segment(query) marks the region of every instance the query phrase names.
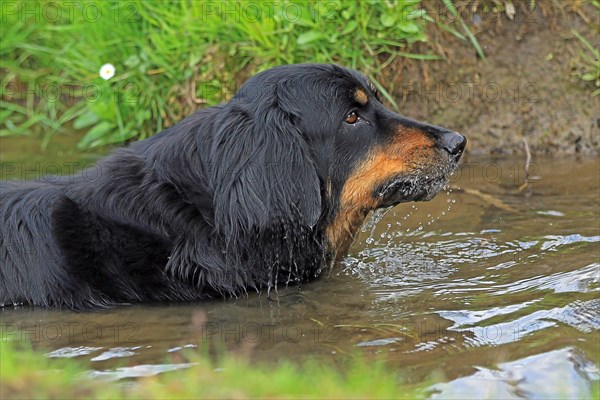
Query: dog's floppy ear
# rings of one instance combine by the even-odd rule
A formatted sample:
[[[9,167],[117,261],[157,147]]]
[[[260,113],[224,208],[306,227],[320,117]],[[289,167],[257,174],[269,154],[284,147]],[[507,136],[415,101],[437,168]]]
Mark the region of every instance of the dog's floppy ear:
[[[274,88],[274,93],[256,101],[234,98],[223,110],[215,129],[211,151],[210,178],[212,182],[216,229],[228,239],[237,237],[241,234],[261,231],[270,225],[283,224],[301,225],[312,228],[319,218],[321,211],[321,197],[319,179],[306,142],[295,122],[300,118],[290,101],[286,102],[281,89]]]

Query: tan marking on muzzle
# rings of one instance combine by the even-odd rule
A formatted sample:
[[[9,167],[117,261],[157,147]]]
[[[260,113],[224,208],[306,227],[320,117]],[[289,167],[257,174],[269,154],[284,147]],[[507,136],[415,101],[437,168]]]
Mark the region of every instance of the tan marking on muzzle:
[[[378,207],[381,201],[373,196],[375,189],[400,173],[407,172],[413,169],[415,164],[423,158],[423,149],[434,149],[434,142],[426,133],[412,128],[400,127],[392,143],[373,150],[354,170],[344,185],[340,198],[340,209],[333,221],[326,229],[326,234],[337,261],[345,255],[354,240],[361,225],[368,212]],[[412,160],[413,154],[417,158]]]

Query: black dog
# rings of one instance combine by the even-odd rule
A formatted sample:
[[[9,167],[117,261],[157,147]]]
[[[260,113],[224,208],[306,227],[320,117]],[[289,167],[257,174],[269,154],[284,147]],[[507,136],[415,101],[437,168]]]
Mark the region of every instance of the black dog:
[[[151,138],[118,150],[93,167],[74,176],[26,182],[0,182],[0,304],[27,304],[85,309],[130,302],[195,300],[222,295],[236,295],[249,289],[272,289],[279,283],[307,281],[345,255],[368,211],[408,201],[430,200],[446,183],[449,173],[455,169],[467,139],[452,131],[407,119],[384,108],[373,85],[359,73],[333,65],[302,64],[278,67],[258,74],[245,84],[229,103],[197,112],[180,123]]]

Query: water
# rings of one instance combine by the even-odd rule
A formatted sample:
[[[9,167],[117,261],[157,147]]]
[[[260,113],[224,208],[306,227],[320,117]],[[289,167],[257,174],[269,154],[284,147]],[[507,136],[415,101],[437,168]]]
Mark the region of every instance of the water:
[[[299,287],[280,288],[276,301],[269,301],[264,294],[223,301],[155,306],[135,305],[88,314],[28,307],[6,308],[0,311],[2,338],[30,342],[51,357],[72,357],[87,364],[93,377],[119,379],[165,373],[190,366],[184,354],[210,345],[260,361],[314,357],[330,362],[353,352],[384,358],[411,382],[434,381],[430,391],[433,397],[477,398],[487,396],[536,398],[558,393],[576,399],[589,393],[590,383],[599,379],[600,281],[599,158],[534,159],[531,183],[523,189],[522,159],[515,157],[492,159],[470,157],[454,177],[448,190],[429,203],[406,204],[375,214],[376,223],[365,224],[348,257],[327,277]],[[4,139],[0,155],[4,177],[42,169],[32,163],[80,161],[78,154],[41,153],[31,162],[35,148],[17,151],[24,139]]]

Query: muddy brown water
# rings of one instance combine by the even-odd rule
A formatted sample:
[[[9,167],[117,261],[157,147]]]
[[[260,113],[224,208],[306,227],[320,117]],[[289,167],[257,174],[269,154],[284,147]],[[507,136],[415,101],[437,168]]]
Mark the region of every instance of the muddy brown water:
[[[600,160],[596,158],[534,158],[529,186],[519,191],[523,178],[523,158],[466,158],[460,171],[452,178],[451,190],[439,194],[432,202],[405,204],[375,215],[365,226],[346,260],[319,280],[299,287],[280,288],[274,302],[256,293],[241,298],[188,304],[130,305],[90,314],[29,307],[6,307],[0,311],[2,340],[29,342],[52,358],[74,358],[88,366],[93,376],[120,379],[163,373],[188,366],[186,354],[216,348],[258,361],[297,360],[310,357],[333,363],[354,352],[383,358],[410,383],[433,382],[431,397],[540,397],[559,394],[574,398],[589,396],[591,384],[599,380],[600,280]],[[28,139],[3,138],[0,153],[2,179],[31,178],[40,172],[64,172],[71,161],[90,162],[97,156],[69,153],[69,138],[51,142],[56,149],[43,153]]]

